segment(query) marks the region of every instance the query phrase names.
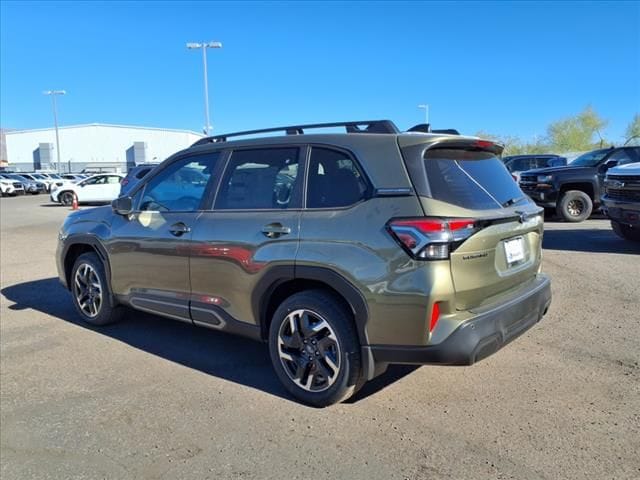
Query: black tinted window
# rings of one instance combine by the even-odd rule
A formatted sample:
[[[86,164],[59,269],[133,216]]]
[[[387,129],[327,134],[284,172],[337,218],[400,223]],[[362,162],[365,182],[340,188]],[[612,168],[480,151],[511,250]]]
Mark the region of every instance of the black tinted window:
[[[177,161],[165,169],[158,175],[152,178],[144,187],[139,209],[149,211],[192,211],[198,209],[220,153],[213,153],[196,156],[190,156]]]
[[[348,154],[339,151],[313,147],[311,154],[308,181],[307,208],[326,208],[343,207],[355,204],[364,198],[367,188],[367,184],[354,162]]]
[[[620,149],[611,154],[607,160],[608,161],[617,161],[618,165],[622,165],[636,161],[630,155],[632,151],[630,150],[626,150]]]
[[[426,171],[432,198],[470,209],[488,209],[499,208],[510,201],[515,201],[526,198],[501,161],[492,154],[487,152],[479,152],[451,149],[434,149],[428,151],[425,160]]]
[[[296,188],[298,180],[299,165],[297,148],[274,148],[270,149],[241,150],[233,152],[221,183],[215,206],[216,209],[275,209],[296,208]]]

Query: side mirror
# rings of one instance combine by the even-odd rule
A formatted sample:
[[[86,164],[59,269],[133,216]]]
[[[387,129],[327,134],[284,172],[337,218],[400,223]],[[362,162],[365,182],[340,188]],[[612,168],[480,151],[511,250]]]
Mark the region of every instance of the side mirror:
[[[612,168],[618,165],[619,162],[616,160],[609,160],[602,164],[599,168],[600,173],[603,173]]]
[[[132,200],[131,196],[122,196],[112,201],[111,205],[114,212],[121,215],[125,216],[131,214],[133,209]]]

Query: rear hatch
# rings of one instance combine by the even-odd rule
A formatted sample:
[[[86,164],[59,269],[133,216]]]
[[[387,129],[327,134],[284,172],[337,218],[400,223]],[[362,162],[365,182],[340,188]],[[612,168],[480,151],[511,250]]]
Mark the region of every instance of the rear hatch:
[[[444,138],[434,143],[421,144],[409,139],[403,147],[402,135],[399,140],[408,170],[426,216],[430,218],[450,219],[449,226],[456,225],[455,219],[461,219],[473,226],[455,237],[449,248],[450,268],[455,289],[456,309],[467,310],[495,302],[502,295],[533,279],[540,269],[543,226],[542,211],[520,189],[500,159],[501,146],[476,139]]]

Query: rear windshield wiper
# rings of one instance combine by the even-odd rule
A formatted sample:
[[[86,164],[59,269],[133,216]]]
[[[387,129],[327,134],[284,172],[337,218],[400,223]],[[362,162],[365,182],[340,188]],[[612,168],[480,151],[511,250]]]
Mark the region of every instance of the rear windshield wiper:
[[[515,197],[508,200],[501,204],[502,207],[505,208],[515,204],[524,198],[523,196],[518,196],[520,197]]]

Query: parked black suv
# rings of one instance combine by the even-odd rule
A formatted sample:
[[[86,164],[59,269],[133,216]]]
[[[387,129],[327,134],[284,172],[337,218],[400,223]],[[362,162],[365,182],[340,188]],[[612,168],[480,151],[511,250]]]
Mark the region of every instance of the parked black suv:
[[[503,162],[507,168],[519,182],[521,172],[530,170],[550,167],[563,166],[567,164],[567,159],[559,155],[551,154],[525,154],[521,155],[515,155],[503,157]]]
[[[131,168],[128,172],[126,176],[121,182],[120,196],[124,195],[128,192],[132,190],[135,185],[159,164],[157,163],[144,163]]]
[[[585,153],[566,166],[539,169],[523,172],[519,183],[522,190],[538,204],[546,209],[555,209],[556,213],[563,219],[570,222],[580,222],[586,220],[591,214],[594,208],[600,208],[600,197],[604,192],[603,187],[604,177],[608,169],[614,166],[640,161],[640,147],[630,147],[624,147],[600,149]]]

